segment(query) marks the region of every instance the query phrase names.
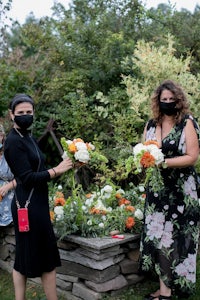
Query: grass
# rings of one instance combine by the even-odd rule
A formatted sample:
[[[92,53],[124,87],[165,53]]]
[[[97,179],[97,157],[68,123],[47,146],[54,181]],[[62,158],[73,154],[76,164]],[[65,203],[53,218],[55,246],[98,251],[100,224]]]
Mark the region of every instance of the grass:
[[[144,281],[133,286],[133,287],[123,291],[122,295],[117,296],[113,297],[109,296],[106,296],[102,299],[107,300],[128,300],[132,299],[137,300],[143,300],[144,295],[156,290],[158,286],[156,282],[149,280]],[[11,274],[6,271],[0,269],[0,300],[14,300],[14,292],[12,278]],[[27,285],[27,300],[46,300],[45,295],[41,286],[33,282],[29,281]],[[197,264],[197,286],[196,295],[190,297],[188,300],[200,300],[200,256],[199,254]],[[59,296],[59,300],[66,300],[68,299]],[[179,299],[173,298],[176,300],[181,300]]]

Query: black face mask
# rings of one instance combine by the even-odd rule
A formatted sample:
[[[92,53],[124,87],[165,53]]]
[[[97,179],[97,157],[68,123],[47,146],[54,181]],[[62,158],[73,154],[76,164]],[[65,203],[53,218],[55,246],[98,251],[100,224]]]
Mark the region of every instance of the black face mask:
[[[32,125],[33,121],[33,115],[28,115],[28,114],[26,115],[18,115],[14,117],[14,122],[22,129],[26,129],[30,127]]]
[[[176,104],[176,102],[170,102],[168,103],[164,102],[160,102],[160,111],[164,114],[168,115],[169,116],[176,115],[177,111]]]

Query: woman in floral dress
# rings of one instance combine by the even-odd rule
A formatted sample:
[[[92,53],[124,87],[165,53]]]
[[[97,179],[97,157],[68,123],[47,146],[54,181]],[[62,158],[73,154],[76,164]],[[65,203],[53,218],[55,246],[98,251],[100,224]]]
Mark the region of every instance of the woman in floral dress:
[[[13,220],[12,218],[11,207],[11,203],[14,196],[14,189],[16,185],[16,182],[12,173],[6,161],[4,154],[4,147],[5,133],[4,128],[2,124],[0,124],[0,226],[5,227],[3,226],[7,226],[11,224]]]
[[[166,168],[161,169],[161,173],[164,181],[164,189],[157,193],[153,192],[150,187],[147,190],[144,227],[141,239],[141,247],[140,270],[142,273],[155,271],[159,279],[159,289],[155,292],[145,296],[145,300],[157,300],[172,299],[172,293],[178,294],[179,299],[186,298],[190,295],[195,292],[196,272],[196,259],[198,246],[199,232],[199,201],[197,193],[197,175],[195,171],[194,166],[198,158],[199,152],[200,131],[197,123],[189,111],[189,105],[182,89],[172,81],[166,80],[157,88],[152,98],[152,103],[153,119],[149,120],[144,131],[144,140],[156,140],[165,156],[165,160]]]

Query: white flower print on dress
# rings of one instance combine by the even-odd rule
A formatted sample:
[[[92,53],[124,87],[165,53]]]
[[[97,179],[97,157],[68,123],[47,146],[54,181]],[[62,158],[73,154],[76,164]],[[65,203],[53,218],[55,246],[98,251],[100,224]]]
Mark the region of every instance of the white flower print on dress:
[[[185,136],[185,132],[183,131],[181,135],[179,144],[178,149],[182,152],[180,153],[184,154],[186,153],[186,149]]]
[[[172,244],[173,243],[172,234],[173,230],[173,226],[172,222],[168,221],[166,221],[163,232],[159,246],[159,249],[163,248],[161,247],[169,248]]]
[[[195,282],[196,274],[196,254],[188,254],[188,257],[181,263],[176,266],[175,271],[179,276],[184,277],[185,277],[185,279],[194,283]]]
[[[148,215],[146,219],[147,229],[147,235],[151,241],[152,240],[155,238],[158,239],[162,237],[164,227],[165,217],[163,213],[155,212],[157,213],[151,214],[153,215]]]
[[[177,206],[177,209],[182,215],[184,211],[184,206],[183,205],[181,206]]]
[[[153,127],[152,127],[146,132],[146,136],[145,139],[148,140],[156,140],[155,132],[155,128]]]
[[[184,183],[184,190],[185,194],[189,196],[194,199],[197,199],[196,185],[194,177],[191,174],[186,181]]]

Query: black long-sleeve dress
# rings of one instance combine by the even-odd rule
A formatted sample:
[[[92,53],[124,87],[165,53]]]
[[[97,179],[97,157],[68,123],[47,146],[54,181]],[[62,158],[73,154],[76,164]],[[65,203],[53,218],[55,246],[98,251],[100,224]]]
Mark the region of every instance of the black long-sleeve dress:
[[[34,189],[28,208],[30,231],[28,232],[19,232],[18,227],[17,209],[15,196],[12,202],[12,212],[15,229],[16,243],[16,251],[14,269],[29,278],[37,277],[41,277],[42,273],[52,271],[56,267],[61,265],[56,239],[50,219],[48,197],[48,186],[47,184],[50,179],[49,172],[46,170],[44,162],[44,157],[30,133],[25,131],[12,129],[8,135],[5,144],[5,157],[9,166],[17,181],[16,194],[21,207],[24,207],[32,188]]]

